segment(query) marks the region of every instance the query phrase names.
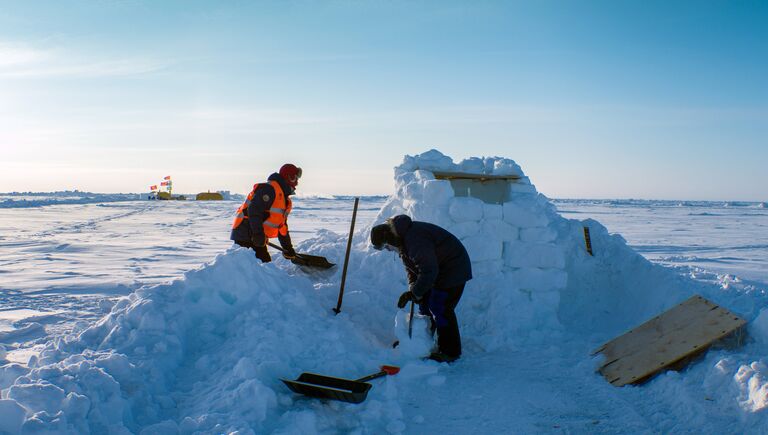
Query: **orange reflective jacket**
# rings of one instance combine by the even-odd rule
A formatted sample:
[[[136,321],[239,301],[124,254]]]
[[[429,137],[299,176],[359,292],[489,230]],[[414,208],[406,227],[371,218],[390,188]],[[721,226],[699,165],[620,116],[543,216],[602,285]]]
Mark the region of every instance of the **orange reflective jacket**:
[[[264,233],[267,238],[274,238],[280,235],[286,236],[288,232],[287,217],[292,208],[292,201],[284,193],[278,182],[273,180],[269,182],[275,192],[275,197],[272,205],[269,211],[269,217],[263,223],[263,227]],[[247,210],[259,185],[257,183],[247,197],[244,203],[238,208],[237,213],[232,226],[233,229],[237,228],[245,219],[248,219]]]

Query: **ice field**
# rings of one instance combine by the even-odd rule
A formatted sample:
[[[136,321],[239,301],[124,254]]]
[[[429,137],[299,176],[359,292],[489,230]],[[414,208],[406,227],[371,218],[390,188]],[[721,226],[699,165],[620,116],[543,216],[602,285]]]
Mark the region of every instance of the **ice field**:
[[[240,202],[163,202],[107,198],[57,205],[55,196],[44,203],[0,206],[0,389],[0,433],[397,433],[758,433],[768,431],[768,368],[764,359],[768,349],[768,297],[768,210],[763,203],[659,201],[545,200],[526,180],[509,205],[489,206],[454,194],[428,171],[450,169],[501,174],[524,173],[508,159],[468,159],[458,163],[433,151],[406,159],[396,170],[396,190],[391,197],[361,198],[342,314],[333,316],[341,269],[307,273],[273,254],[274,263],[260,266],[247,249],[233,249],[228,237],[232,216]],[[472,257],[474,276],[457,309],[465,350],[461,360],[451,365],[420,361],[431,345],[420,318],[413,338],[394,351],[391,340],[403,337],[405,312],[396,310],[395,301],[406,285],[401,263],[392,253],[373,251],[367,243],[367,230],[385,217],[401,212],[442,225],[461,237]],[[643,386],[615,388],[594,372],[597,362],[589,353],[599,345],[696,293],[704,295],[747,319],[750,338],[741,348],[712,350],[685,371],[664,373]],[[324,256],[342,265],[353,198],[299,198],[289,221],[298,250]],[[375,381],[367,401],[358,405],[312,400],[293,395],[279,380],[310,371],[354,379],[375,370],[380,363],[402,366],[400,374]],[[595,258],[586,256],[578,229],[587,224],[592,229]]]

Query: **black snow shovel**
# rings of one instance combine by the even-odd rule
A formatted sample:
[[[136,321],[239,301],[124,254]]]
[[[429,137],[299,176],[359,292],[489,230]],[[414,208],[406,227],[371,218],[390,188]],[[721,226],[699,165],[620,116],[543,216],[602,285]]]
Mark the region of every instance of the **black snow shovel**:
[[[328,261],[325,257],[309,255],[310,254],[297,253],[295,258],[289,260],[294,264],[301,266],[305,266],[326,269],[332,268],[335,264]],[[269,242],[268,245],[284,253],[285,251],[279,246]]]
[[[304,395],[317,398],[335,400],[352,403],[359,403],[365,400],[369,391],[373,386],[366,382],[387,375],[395,375],[400,371],[400,367],[383,365],[381,371],[356,380],[352,380],[326,376],[306,372],[301,374],[296,380],[291,380],[281,379],[293,392]]]

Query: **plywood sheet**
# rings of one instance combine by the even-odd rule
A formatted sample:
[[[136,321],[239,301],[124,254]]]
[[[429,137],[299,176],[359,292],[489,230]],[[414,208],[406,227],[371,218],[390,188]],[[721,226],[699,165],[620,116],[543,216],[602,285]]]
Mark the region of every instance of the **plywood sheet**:
[[[656,317],[633,329],[600,347],[594,353],[602,353],[605,357],[605,362],[599,371],[612,385],[619,386],[642,382],[660,371],[674,366],[687,358],[702,352],[719,340],[739,330],[746,324],[745,320],[727,310],[700,296],[696,295]]]
[[[502,204],[510,199],[510,183],[517,183],[520,177],[515,175],[500,175],[472,174],[452,172],[432,172],[437,179],[449,180],[456,197],[471,197],[479,199],[490,204]]]

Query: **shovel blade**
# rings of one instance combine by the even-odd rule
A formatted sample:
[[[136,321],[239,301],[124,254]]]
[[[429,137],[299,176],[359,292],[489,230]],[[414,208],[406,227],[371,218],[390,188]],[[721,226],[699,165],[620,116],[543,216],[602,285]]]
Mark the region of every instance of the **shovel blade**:
[[[316,256],[305,254],[297,254],[297,256],[291,260],[292,263],[301,266],[316,267],[314,268],[328,269],[334,267],[335,265],[334,263],[330,263],[325,257],[320,256]]]
[[[325,257],[309,255],[310,254],[297,253],[295,258],[291,259],[291,262],[297,265],[302,266],[314,267],[319,268],[328,269],[336,265],[328,261]],[[281,252],[285,253],[285,250],[281,247],[268,241],[267,245],[280,251]]]
[[[286,385],[290,389],[296,393],[311,397],[335,400],[351,403],[359,403],[365,400],[369,391],[372,386],[368,383],[351,380],[320,375],[312,373],[303,373],[295,380],[291,380],[281,379]]]

